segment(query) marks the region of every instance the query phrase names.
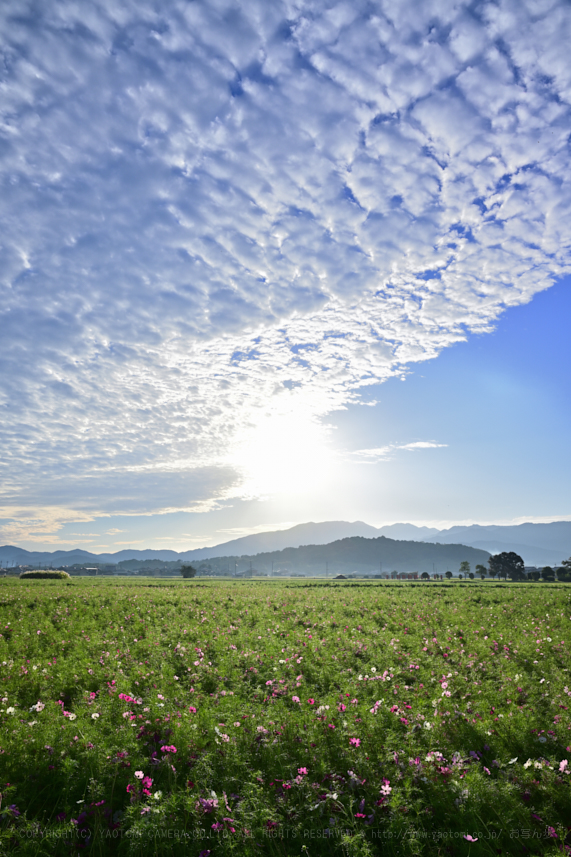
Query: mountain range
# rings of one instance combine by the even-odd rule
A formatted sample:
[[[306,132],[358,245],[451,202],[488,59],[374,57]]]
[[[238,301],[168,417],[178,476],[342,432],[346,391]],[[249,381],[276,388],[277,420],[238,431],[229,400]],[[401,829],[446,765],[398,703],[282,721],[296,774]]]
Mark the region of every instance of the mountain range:
[[[113,553],[97,554],[83,550],[30,551],[14,546],[0,546],[0,565],[39,564],[67,565],[95,562],[112,564],[129,559],[173,561],[181,560],[195,562],[223,556],[249,556],[308,545],[323,545],[348,538],[359,537],[374,539],[384,536],[391,540],[422,542],[433,544],[461,544],[492,553],[512,550],[522,556],[526,565],[542,566],[547,565],[558,566],[564,558],[571,556],[571,521],[558,521],[547,523],[524,523],[517,525],[481,525],[455,526],[443,530],[406,523],[388,525],[376,528],[363,522],[330,521],[326,522],[300,524],[285,530],[259,533],[238,538],[213,546],[178,552],[166,549],[124,550]]]

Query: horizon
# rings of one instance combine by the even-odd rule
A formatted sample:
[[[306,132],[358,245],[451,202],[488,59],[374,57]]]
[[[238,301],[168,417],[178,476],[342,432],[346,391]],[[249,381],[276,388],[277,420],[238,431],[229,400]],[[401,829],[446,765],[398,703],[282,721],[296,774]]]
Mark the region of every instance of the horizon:
[[[570,471],[571,375],[571,262],[569,154],[571,6],[564,0],[513,7],[506,1],[337,3],[237,0],[173,2],[43,4],[22,0],[19,13],[9,3],[0,9],[0,31],[9,56],[0,125],[2,345],[0,352],[0,541],[32,551],[84,549],[96,554],[138,549],[186,551],[314,521],[364,521],[377,528],[400,522],[446,529],[455,526],[499,526],[571,520],[571,504],[563,474]]]

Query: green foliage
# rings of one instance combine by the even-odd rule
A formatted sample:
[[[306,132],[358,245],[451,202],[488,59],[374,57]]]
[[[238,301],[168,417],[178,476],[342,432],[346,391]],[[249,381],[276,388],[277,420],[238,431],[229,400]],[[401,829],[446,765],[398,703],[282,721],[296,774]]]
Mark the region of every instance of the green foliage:
[[[547,566],[541,569],[541,576],[544,581],[548,581],[552,582],[555,578],[555,573],[552,567]]]
[[[196,576],[196,570],[193,566],[189,565],[182,565],[180,571],[184,579],[193,578]]]
[[[93,578],[62,588],[38,581],[0,579],[1,783],[0,854],[65,856],[77,850],[90,855],[193,855],[210,851],[213,857],[306,854],[331,857],[361,854],[412,857],[421,854],[515,854],[514,830],[537,831],[533,853],[556,854],[567,833],[570,803],[569,684],[571,593],[566,585],[431,583],[430,587],[396,581],[300,583],[196,580],[191,588],[180,582]],[[479,839],[476,848],[465,836]]]
[[[491,556],[488,561],[490,569],[490,575],[502,577],[506,579],[509,578],[513,580],[524,580],[525,576],[524,563],[522,558],[511,550],[510,552],[504,552]]]
[[[466,560],[465,560],[460,563],[459,571],[463,576],[469,575],[470,571],[470,563]]]
[[[70,579],[70,575],[66,572],[62,570],[31,570],[23,572],[19,575],[19,579]]]

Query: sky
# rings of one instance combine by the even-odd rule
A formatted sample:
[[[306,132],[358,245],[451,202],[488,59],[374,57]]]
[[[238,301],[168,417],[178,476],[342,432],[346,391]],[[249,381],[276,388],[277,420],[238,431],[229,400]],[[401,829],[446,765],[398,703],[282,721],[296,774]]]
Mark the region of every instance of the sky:
[[[273,0],[74,0],[4,0],[0,7],[0,542],[35,549],[193,548],[310,520],[362,520],[377,526],[398,521],[435,525],[571,519],[568,474],[570,253],[571,7],[565,0],[421,0]]]

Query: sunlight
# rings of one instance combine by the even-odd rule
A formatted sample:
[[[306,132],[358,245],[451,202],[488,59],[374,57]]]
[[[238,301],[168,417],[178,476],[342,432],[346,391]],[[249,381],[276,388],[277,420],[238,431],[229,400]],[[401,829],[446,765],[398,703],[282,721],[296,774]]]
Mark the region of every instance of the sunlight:
[[[284,414],[275,414],[263,417],[255,426],[246,430],[237,445],[231,463],[244,473],[243,491],[245,496],[261,496],[297,493],[312,490],[318,483],[322,488],[331,475],[336,463],[328,442],[328,430],[306,416],[292,412]]]

